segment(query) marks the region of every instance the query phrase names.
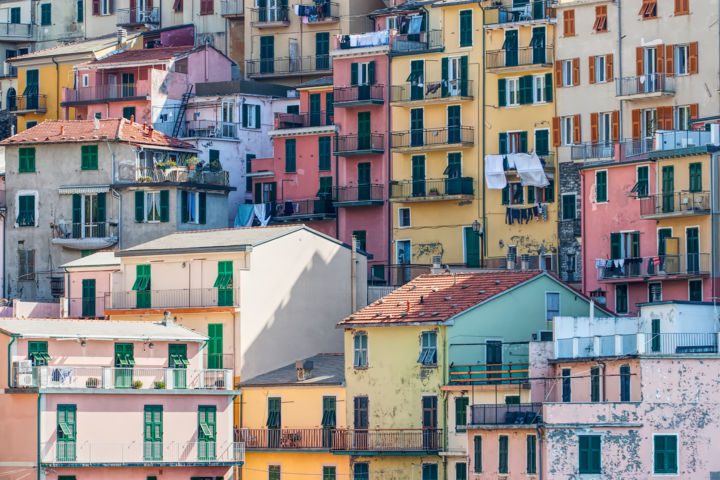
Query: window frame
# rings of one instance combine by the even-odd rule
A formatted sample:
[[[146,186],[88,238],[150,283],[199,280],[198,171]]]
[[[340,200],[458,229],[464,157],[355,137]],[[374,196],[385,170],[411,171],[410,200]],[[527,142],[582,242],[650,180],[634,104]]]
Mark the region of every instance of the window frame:
[[[498,474],[503,475],[508,474],[509,466],[509,439],[508,435],[504,434],[500,434],[498,437]]]
[[[585,474],[602,474],[602,435],[593,434],[591,435],[578,435],[578,473],[582,475]],[[587,458],[585,468],[583,468],[583,455],[597,455],[598,468],[596,469],[589,465],[593,458]],[[597,438],[599,444],[596,449],[595,446],[589,443],[591,438],[593,439]],[[588,443],[583,449],[583,441],[585,438]]]
[[[692,279],[688,280],[688,301],[702,301],[703,299],[703,287],[704,287],[702,279]],[[693,289],[692,284],[698,284],[699,282],[700,288],[699,286],[700,299],[698,300],[693,300]]]
[[[561,121],[561,145],[566,146],[574,145],[574,116],[564,116],[560,117]]]
[[[464,432],[465,428],[459,431],[458,427],[467,427],[468,423],[467,412],[467,407],[469,406],[469,402],[470,398],[462,395],[454,397],[455,419],[455,431],[457,432],[461,431]],[[459,409],[459,404],[464,404],[464,408]]]
[[[659,433],[653,433],[653,475],[677,475],[679,471],[679,453],[678,455],[679,447],[679,434],[672,432],[657,434]],[[657,440],[659,437],[670,438],[674,438],[674,451],[667,452],[667,443],[661,454],[663,457],[664,465],[662,469],[658,469],[657,461],[659,453],[657,449]],[[670,454],[674,454],[674,469],[667,467],[667,460],[664,456]]]
[[[367,332],[357,332],[353,334],[353,367],[357,369],[367,368],[369,364],[369,350],[368,345],[369,345]],[[365,338],[364,345],[358,346],[358,338]]]
[[[561,210],[562,220],[575,220],[577,216],[577,194],[573,192],[574,193],[563,193],[561,196]],[[568,208],[566,208],[566,198],[572,198],[572,208],[569,209],[573,214],[569,215]]]
[[[505,106],[512,107],[519,106],[520,104],[519,95],[520,97],[520,91],[519,87],[520,79],[519,77],[510,77],[505,79],[506,81],[506,101]]]
[[[458,14],[458,19],[459,23],[458,27],[458,35],[459,47],[472,47],[474,42],[473,27],[474,21],[473,14],[473,10],[461,10]],[[469,31],[470,32],[463,30],[463,20],[467,19],[469,14]]]
[[[561,308],[561,297],[559,291],[545,291],[545,318],[547,322],[552,322],[554,316],[560,316]],[[549,298],[556,297],[557,299],[557,315],[553,315],[548,318],[548,315],[556,310],[549,310]]]
[[[685,76],[690,75],[689,66],[689,54],[690,48],[688,44],[681,44],[679,45],[674,45],[673,48],[674,52],[673,53],[673,74],[676,76]],[[679,68],[684,65],[684,68]]]
[[[630,365],[625,364],[620,366],[619,371],[620,389],[620,402],[631,402],[631,372]]]
[[[643,0],[639,13],[640,17],[644,20],[653,19],[659,18],[657,16],[657,0]]]
[[[35,147],[22,147],[18,149],[18,173],[36,173],[36,151]]]
[[[420,346],[420,355],[418,358],[418,362],[424,367],[436,367],[438,364],[438,335],[436,330],[421,331]]]
[[[607,59],[606,55],[598,55],[594,57],[594,72],[595,76],[594,81],[596,83],[607,83]]]
[[[482,473],[482,435],[473,435],[473,473]]]
[[[39,207],[39,194],[35,191],[21,190],[16,193],[15,212],[15,223],[16,227],[38,227]],[[32,222],[25,221],[20,223],[21,213],[28,212],[25,210],[21,212],[20,205],[22,197],[33,197],[33,201]]]
[[[636,185],[638,185],[637,192],[637,198],[645,198],[649,197],[649,165],[640,165],[636,167]],[[642,168],[646,172],[645,179],[641,180],[639,173]],[[642,181],[645,186],[643,190],[640,186]]]
[[[159,190],[144,191],[144,207],[143,205],[144,223],[160,223],[162,218],[161,211],[161,191]],[[150,199],[157,197],[157,219],[150,220],[148,214],[151,208],[151,204]]]
[[[409,228],[412,226],[411,219],[411,211],[410,207],[398,207],[398,228]],[[407,218],[407,223],[403,223],[404,216],[408,217]]]
[[[562,60],[562,65],[561,63],[562,69],[562,87],[569,87],[574,86],[573,63],[573,59],[566,60]]]
[[[595,203],[608,203],[608,170],[602,169],[604,170],[595,170]],[[601,199],[599,194],[601,191],[599,187],[601,183],[599,180],[599,175],[604,177],[604,181],[602,182],[603,190],[602,189],[603,194]]]
[[[545,73],[541,74],[537,74],[533,75],[533,104],[543,104],[547,103],[547,83],[545,79]]]

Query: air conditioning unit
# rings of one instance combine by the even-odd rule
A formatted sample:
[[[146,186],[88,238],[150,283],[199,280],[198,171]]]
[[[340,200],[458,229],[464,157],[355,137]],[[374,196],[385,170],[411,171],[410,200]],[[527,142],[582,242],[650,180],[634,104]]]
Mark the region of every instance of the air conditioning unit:
[[[16,379],[16,387],[21,388],[26,388],[33,387],[33,374],[17,374]]]
[[[14,366],[15,370],[18,374],[21,374],[32,373],[32,361],[30,360],[22,360],[14,362]]]

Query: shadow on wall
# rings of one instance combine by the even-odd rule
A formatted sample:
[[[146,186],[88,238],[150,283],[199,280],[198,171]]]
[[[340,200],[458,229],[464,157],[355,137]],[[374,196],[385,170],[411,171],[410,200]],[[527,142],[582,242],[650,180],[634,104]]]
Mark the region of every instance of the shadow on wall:
[[[12,306],[6,306],[0,307],[0,316],[3,317],[28,318],[60,318],[60,303],[54,303],[32,302],[15,299],[14,298]]]

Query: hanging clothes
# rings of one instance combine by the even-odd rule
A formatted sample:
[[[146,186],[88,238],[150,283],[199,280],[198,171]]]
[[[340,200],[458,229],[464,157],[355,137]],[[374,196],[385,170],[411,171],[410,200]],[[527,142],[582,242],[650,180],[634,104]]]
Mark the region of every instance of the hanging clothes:
[[[490,189],[504,189],[507,185],[507,180],[503,166],[503,155],[485,155],[485,172],[487,187]]]
[[[542,165],[538,156],[533,152],[532,154],[516,153],[509,155],[512,159],[521,181],[522,185],[527,186],[545,187],[549,185],[549,182],[544,172]]]

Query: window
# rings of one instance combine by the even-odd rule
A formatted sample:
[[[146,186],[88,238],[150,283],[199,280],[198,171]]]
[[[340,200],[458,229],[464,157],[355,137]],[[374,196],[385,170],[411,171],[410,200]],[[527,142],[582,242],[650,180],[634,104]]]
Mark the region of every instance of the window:
[[[38,122],[36,121],[26,121],[26,130],[31,128],[37,125]]]
[[[573,193],[569,194],[562,194],[562,220],[572,220],[576,218],[576,194]]]
[[[639,232],[611,232],[611,259],[638,258],[640,257]]]
[[[677,435],[654,435],[654,474],[674,474],[678,472],[677,461]]]
[[[536,461],[537,453],[537,439],[535,435],[527,435],[526,440],[526,473],[531,474],[537,474],[537,465]]]
[[[520,182],[513,182],[507,184],[502,190],[502,204],[507,205],[507,204],[514,205],[522,205],[524,202],[524,193],[523,188]]]
[[[41,25],[46,26],[48,26],[52,24],[51,17],[51,5],[50,3],[40,4],[41,12]]]
[[[503,474],[508,474],[508,435],[499,435],[498,440],[498,448],[499,452],[498,459],[498,473]]]
[[[21,7],[14,7],[10,8],[10,21],[9,23],[13,24],[17,24],[21,23]]]
[[[215,460],[216,456],[215,448],[216,436],[216,406],[201,406],[198,406],[198,460]]]
[[[36,226],[36,195],[19,195],[18,198],[17,219],[17,223],[19,227]]]
[[[135,107],[123,107],[122,114],[122,118],[126,119],[130,121],[134,121],[135,117]]]
[[[213,15],[214,13],[214,0],[200,0],[200,15]]]
[[[76,405],[57,405],[57,461],[72,461],[76,460],[76,422],[77,410]]]
[[[368,367],[368,341],[367,334],[363,333],[358,333],[354,335],[354,367]]]
[[[547,155],[550,153],[550,148],[549,138],[550,132],[546,129],[539,129],[535,131],[535,153],[540,156]]]
[[[459,12],[460,24],[460,46],[463,47],[472,46],[473,42],[473,25],[472,10],[464,10]]]
[[[507,78],[506,81],[506,106],[515,106],[519,105],[519,78]]]
[[[144,222],[169,222],[169,190],[163,190],[161,191],[151,191],[147,192],[139,191],[135,192],[136,221],[141,223]]]
[[[363,86],[370,85],[375,83],[375,62],[373,61],[366,63],[351,63],[351,86]]]
[[[657,0],[643,0],[639,14],[643,19],[657,18]]]
[[[560,294],[557,292],[545,292],[546,302],[546,316],[546,321],[550,322],[553,321],[553,318],[560,315]]]
[[[96,316],[96,308],[95,304],[96,296],[96,279],[82,279],[82,292],[81,315],[85,318],[91,318]]]
[[[336,427],[336,405],[337,401],[335,396],[323,396],[322,401],[323,413],[321,421],[321,425],[324,427]]]
[[[702,192],[702,164],[699,162],[689,163],[689,188],[690,192]]]
[[[81,170],[98,170],[98,145],[83,145],[81,148]]]
[[[482,437],[476,434],[473,438],[474,472],[477,473],[482,473]]]
[[[406,228],[411,226],[410,211],[410,207],[398,208],[398,224],[399,228]]]
[[[601,473],[601,437],[598,435],[578,435],[579,447],[579,474],[597,474]]]
[[[133,285],[132,290],[136,291],[136,302],[138,308],[149,308],[151,304],[151,269],[150,265],[136,265],[136,279]]]
[[[88,87],[89,85],[89,75],[87,74],[83,74],[82,77],[82,86],[84,87]]]
[[[435,462],[430,464],[422,464],[422,480],[438,480],[438,466]]]
[[[593,26],[593,30],[599,33],[602,32],[607,32],[607,6],[597,6],[595,10],[596,18]]]
[[[296,173],[296,139],[285,139],[285,173]]]
[[[35,281],[35,249],[18,249],[18,281]]]
[[[176,12],[182,12],[183,10],[183,0],[174,0],[173,9]]]
[[[648,283],[648,302],[658,302],[662,301],[662,283],[658,282],[653,283]]]
[[[689,45],[674,45],[674,75],[689,75]]]
[[[657,117],[657,109],[645,109],[647,110],[642,110],[642,114],[641,118],[642,122],[641,126],[642,130],[641,135],[645,138],[650,138],[654,136],[655,132],[658,128]]]
[[[266,422],[266,427],[273,429],[278,429],[282,426],[281,411],[281,397],[268,397],[267,402],[267,406],[268,414]]]
[[[35,150],[34,146],[29,148],[19,148],[19,167],[18,171],[21,173],[35,172]]]
[[[163,437],[163,428],[162,419],[163,407],[160,405],[146,405],[144,408],[144,460],[162,460],[163,456],[163,447],[162,443]]]
[[[455,480],[467,480],[467,464],[464,462],[459,462],[455,463]]]
[[[566,117],[561,117],[561,137],[562,145],[572,145],[574,142],[574,116],[568,116]]]
[[[184,223],[205,224],[207,215],[207,192],[192,192],[183,190],[180,192],[181,198],[181,221]]]
[[[336,475],[337,475],[335,466],[323,466],[323,475],[322,480],[336,480]]]
[[[702,280],[690,280],[688,283],[689,297],[689,301],[702,301],[703,297],[703,284]]]
[[[48,353],[48,341],[28,341],[28,356],[31,361],[33,366],[46,366],[51,359]]]
[[[353,230],[352,235],[355,239],[356,245],[358,250],[367,251],[367,246],[366,242],[367,236],[367,232],[364,230]],[[321,177],[324,178],[332,178],[330,177]],[[321,189],[322,191],[322,186]]]
[[[256,158],[255,154],[251,154],[247,153],[246,156],[245,166],[246,170],[246,175],[252,172],[252,160]],[[253,187],[252,186],[253,184],[252,177],[246,177],[246,187],[245,185],[246,192],[252,192]]]
[[[638,197],[643,198],[649,195],[649,166],[638,166],[636,173],[637,177],[636,190]]]
[[[603,83],[608,80],[606,76],[607,72],[606,64],[607,58],[605,55],[594,56],[594,83]]]
[[[433,331],[422,332],[421,337],[421,351],[418,359],[418,363],[422,363],[424,365],[437,365],[437,332]]]
[[[534,75],[533,78],[533,97],[532,102],[537,104],[546,102],[548,97],[546,93],[552,87],[547,83],[546,79],[546,75]]]
[[[242,128],[261,129],[261,109],[260,105],[253,105],[244,103],[242,106]],[[234,103],[228,102],[223,105],[231,105],[234,110]],[[232,115],[230,118],[232,119]]]
[[[455,423],[456,427],[461,426],[467,426],[467,408],[469,404],[469,397],[466,397],[455,397]]]
[[[355,463],[353,466],[353,480],[369,480],[369,463]]]
[[[567,403],[571,402],[571,369],[567,368],[562,369],[561,375],[562,377],[562,402]]]
[[[331,137],[327,136],[318,138],[319,146],[319,151],[318,155],[319,161],[319,170],[324,171],[331,170]]]
[[[607,188],[607,170],[596,171],[595,177],[596,183],[596,202],[600,203],[608,201]]]
[[[77,19],[76,21],[81,24],[84,20],[84,4],[83,0],[77,0],[77,6],[76,4],[77,10]]]
[[[234,280],[233,261],[218,261],[218,274],[214,283],[213,287],[218,289],[217,296],[218,294],[218,306],[233,306],[233,284]]]
[[[268,480],[281,480],[281,467],[278,465],[269,465],[268,468]]]
[[[628,314],[628,287],[625,283],[621,285],[615,285],[615,310],[617,314]]]
[[[592,367],[590,370],[590,382],[591,386],[590,397],[591,402],[600,402],[600,371],[599,367]]]
[[[630,365],[621,365],[620,368],[620,402],[630,402]]]
[[[690,106],[678,106],[674,108],[674,122],[677,130],[691,130],[690,116],[691,118],[690,110]]]
[[[575,21],[574,10],[570,9],[563,12],[563,37],[570,37],[575,35]]]
[[[676,15],[680,15],[689,14],[689,0],[675,0],[674,5],[674,14]]]
[[[101,14],[104,15],[108,15],[112,13],[112,1],[114,0],[100,0],[101,2]]]

